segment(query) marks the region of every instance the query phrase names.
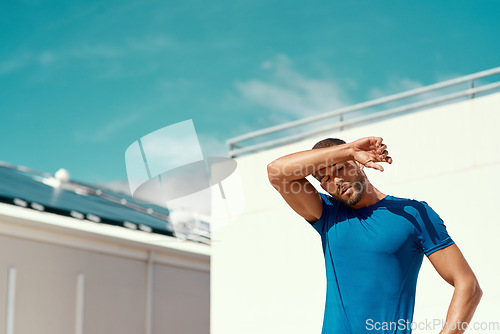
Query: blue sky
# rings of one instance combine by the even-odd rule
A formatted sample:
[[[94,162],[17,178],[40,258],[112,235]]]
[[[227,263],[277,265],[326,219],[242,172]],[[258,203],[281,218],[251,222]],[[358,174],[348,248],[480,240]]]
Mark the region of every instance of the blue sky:
[[[68,169],[74,179],[89,182],[103,182],[126,179],[124,154],[127,147],[141,137],[153,131],[180,121],[192,118],[206,155],[222,154],[225,140],[255,130],[381,96],[500,66],[499,20],[500,2],[496,0],[456,1],[236,1],[220,0],[208,1],[3,1],[0,5],[0,160],[51,173],[62,167]]]

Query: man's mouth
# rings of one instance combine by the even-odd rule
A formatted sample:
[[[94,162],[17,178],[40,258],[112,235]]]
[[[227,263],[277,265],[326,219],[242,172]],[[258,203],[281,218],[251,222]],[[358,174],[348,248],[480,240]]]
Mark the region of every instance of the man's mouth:
[[[351,188],[350,184],[349,186],[344,186],[341,191],[341,195],[343,195],[347,190]]]

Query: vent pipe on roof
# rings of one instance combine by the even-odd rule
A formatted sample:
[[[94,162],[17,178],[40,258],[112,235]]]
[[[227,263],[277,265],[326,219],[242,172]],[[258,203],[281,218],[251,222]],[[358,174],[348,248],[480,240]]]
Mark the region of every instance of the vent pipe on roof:
[[[64,168],[60,168],[54,175],[57,180],[61,182],[67,182],[70,180],[70,176],[69,172],[65,169]]]
[[[45,184],[54,188],[58,188],[60,187],[62,183],[66,183],[70,180],[70,176],[69,172],[65,169],[64,168],[60,168],[54,175],[53,177],[49,175],[46,177],[37,180]]]

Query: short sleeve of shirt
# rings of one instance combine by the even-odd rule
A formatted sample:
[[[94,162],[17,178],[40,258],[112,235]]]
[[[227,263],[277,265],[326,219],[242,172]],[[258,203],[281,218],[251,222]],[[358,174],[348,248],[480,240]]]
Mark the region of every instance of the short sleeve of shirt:
[[[428,256],[436,251],[437,251],[454,243],[448,233],[445,225],[443,221],[439,216],[427,203],[422,201],[423,202],[416,202],[417,216],[418,225],[416,226],[416,232],[417,244],[423,251],[426,256]]]
[[[315,222],[309,222],[317,232],[321,235],[323,235],[328,227],[328,222],[331,221],[331,217],[334,215],[338,208],[339,203],[326,194],[320,193],[321,198],[322,202],[322,214],[320,218]]]

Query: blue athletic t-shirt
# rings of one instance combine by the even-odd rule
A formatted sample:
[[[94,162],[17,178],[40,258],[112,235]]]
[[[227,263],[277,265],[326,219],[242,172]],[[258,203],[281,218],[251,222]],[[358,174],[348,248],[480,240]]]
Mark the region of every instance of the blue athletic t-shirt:
[[[425,202],[388,196],[371,206],[359,209],[353,209],[336,201],[329,195],[321,194],[323,208],[322,217],[311,225],[321,234],[326,270],[327,288],[323,328],[322,334],[400,333],[411,333],[417,277],[423,258],[423,254],[428,255],[454,243],[448,234],[442,220]]]

